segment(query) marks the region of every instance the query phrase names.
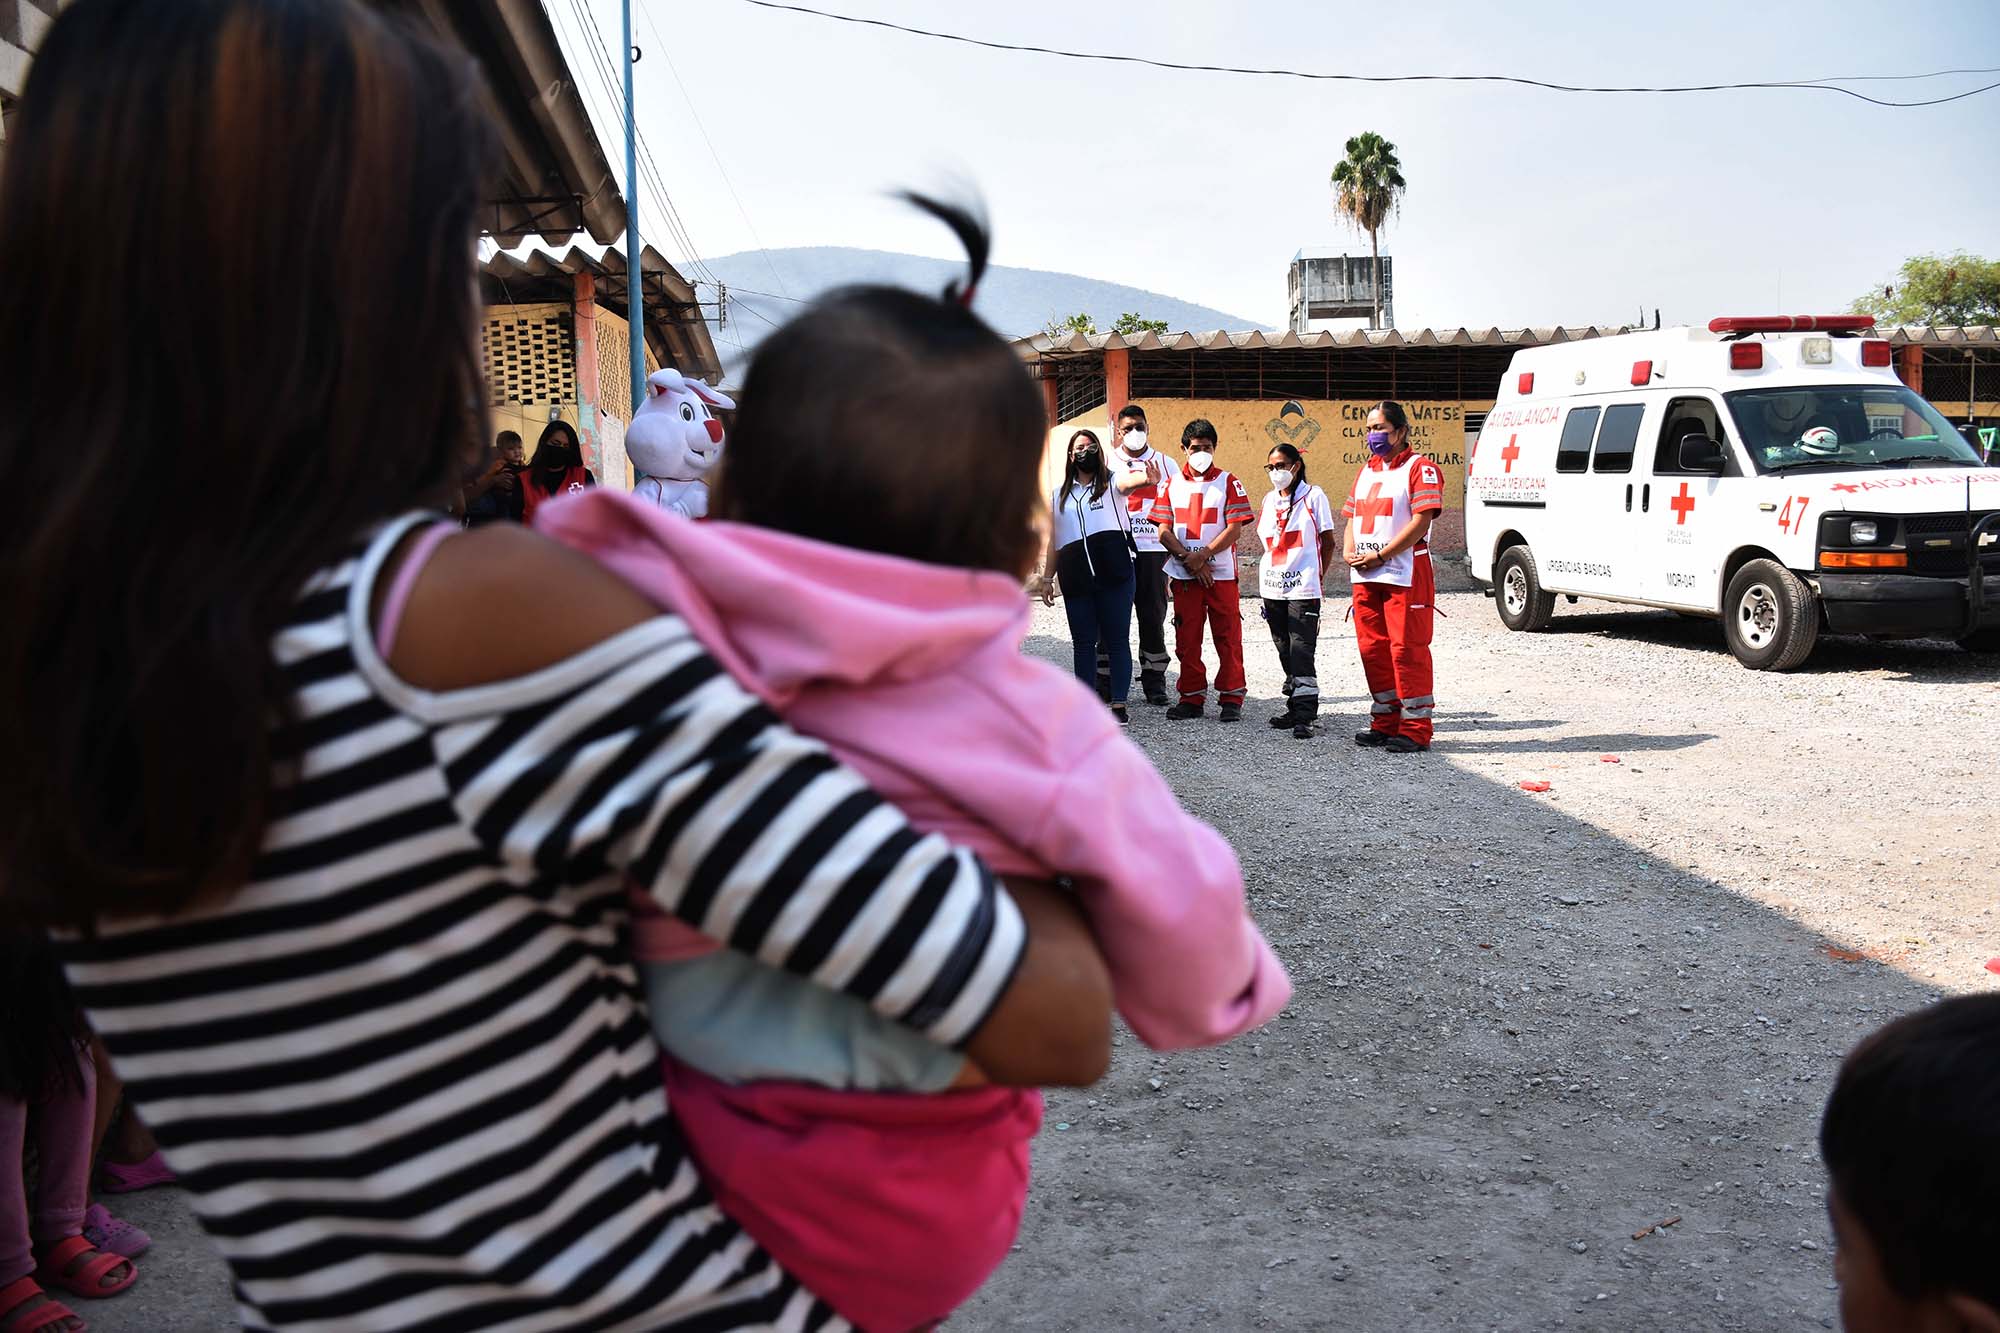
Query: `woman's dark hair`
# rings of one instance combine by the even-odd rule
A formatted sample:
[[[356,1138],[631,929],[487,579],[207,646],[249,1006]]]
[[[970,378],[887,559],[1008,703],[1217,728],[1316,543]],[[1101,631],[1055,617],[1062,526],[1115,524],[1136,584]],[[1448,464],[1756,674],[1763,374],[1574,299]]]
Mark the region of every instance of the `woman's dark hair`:
[[[1103,496],[1109,484],[1109,469],[1103,457],[1102,444],[1096,433],[1086,428],[1075,430],[1066,446],[1066,461],[1062,495],[1066,498],[1080,480],[1074,450],[1077,439],[1087,439],[1099,452],[1099,461],[1095,470],[1090,498],[1094,501]]]
[[[1016,353],[968,308],[985,267],[990,242],[983,220],[966,208],[907,193],[901,197],[950,226],[968,252],[969,276],[936,298],[889,286],[856,286],[830,293],[764,341],[753,356],[713,492],[714,515],[848,547],[932,563],[1022,573],[1039,550],[1040,484],[1048,427],[1043,399]]]
[[[1408,431],[1408,419],[1404,408],[1399,402],[1392,400],[1382,400],[1374,405],[1373,410],[1379,410],[1391,429]]]
[[[2000,1215],[1992,1204],[2000,1194],[2000,992],[1950,998],[1896,1020],[1867,1037],[1847,1056],[1826,1106],[1820,1130],[1820,1150],[1840,1201],[1873,1241],[1890,1287],[1907,1300],[1960,1292],[2000,1309]]]
[[[81,1093],[84,1088],[77,1061],[90,1039],[90,1031],[44,932],[36,928],[0,925],[0,1015],[0,1098],[37,1103],[52,1094],[66,1090]],[[7,1162],[7,1169],[19,1171],[18,1164]]]
[[[289,690],[269,645],[309,579],[391,514],[449,497],[467,457],[486,438],[474,226],[494,142],[474,63],[349,0],[177,0],[170,4],[78,0],[46,32],[6,148],[0,191],[0,353],[0,571],[11,590],[0,677],[0,914],[86,926],[94,917],[172,911],[245,879],[272,806],[275,761],[298,744],[279,730]]]
[[[584,465],[580,439],[577,431],[565,419],[551,419],[538,438],[536,449],[529,461],[533,470],[557,475],[568,469]],[[552,443],[552,436],[567,435],[567,444]]]
[[[1197,418],[1188,422],[1184,429],[1180,442],[1185,446],[1195,440],[1205,440],[1213,444],[1219,442],[1215,427],[1207,419]]]
[[[1295,476],[1291,487],[1285,493],[1289,497],[1297,493],[1298,489],[1306,484],[1307,474],[1305,461],[1299,450],[1288,442],[1279,442],[1273,446],[1272,451],[1283,455],[1295,470]]]

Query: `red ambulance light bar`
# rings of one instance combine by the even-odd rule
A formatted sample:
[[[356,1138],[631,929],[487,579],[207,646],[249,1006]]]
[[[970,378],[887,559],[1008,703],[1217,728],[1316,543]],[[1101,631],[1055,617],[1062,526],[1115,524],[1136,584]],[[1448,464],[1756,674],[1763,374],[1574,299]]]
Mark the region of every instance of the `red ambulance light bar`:
[[[1649,384],[1652,377],[1652,371],[1653,363],[1649,360],[1633,362],[1630,383],[1634,386],[1643,386]]]
[[[1891,346],[1886,340],[1866,340],[1861,343],[1861,364],[1865,367],[1886,368],[1892,364]]]
[[[1763,347],[1761,343],[1740,342],[1730,345],[1730,370],[1757,370],[1762,368],[1763,360]]]
[[[1520,373],[1518,378],[1517,389],[1518,394],[1525,396],[1532,393],[1535,378],[1532,372]]]
[[[1841,315],[1735,317],[1719,317],[1711,320],[1708,327],[1710,332],[1739,334],[1797,332],[1859,332],[1873,327],[1875,321],[1870,315]]]

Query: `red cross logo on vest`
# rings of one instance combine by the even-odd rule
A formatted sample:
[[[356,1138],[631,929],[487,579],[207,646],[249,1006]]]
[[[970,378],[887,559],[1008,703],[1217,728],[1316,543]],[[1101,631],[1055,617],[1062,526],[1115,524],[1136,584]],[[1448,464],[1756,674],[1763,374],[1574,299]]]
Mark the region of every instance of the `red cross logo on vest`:
[[[1688,483],[1682,482],[1679,491],[1669,502],[1669,507],[1675,511],[1677,516],[1677,526],[1685,524],[1696,503],[1690,492]]]
[[[1206,493],[1200,490],[1191,492],[1185,505],[1176,510],[1176,517],[1189,536],[1198,538],[1205,528],[1209,520],[1219,516],[1219,511],[1206,509]]]
[[[1372,483],[1368,495],[1355,503],[1355,515],[1365,520],[1361,529],[1362,533],[1371,534],[1375,531],[1376,520],[1393,514],[1395,505],[1393,498],[1381,496],[1382,482]]]
[[[1274,539],[1266,540],[1265,545],[1270,559],[1274,564],[1283,562],[1303,545],[1302,534],[1295,528],[1287,526],[1289,510],[1277,514],[1278,531]]]
[[[1504,460],[1504,473],[1511,473],[1513,463],[1520,455],[1520,451],[1516,443],[1517,435],[1510,435],[1509,441],[1499,456]]]

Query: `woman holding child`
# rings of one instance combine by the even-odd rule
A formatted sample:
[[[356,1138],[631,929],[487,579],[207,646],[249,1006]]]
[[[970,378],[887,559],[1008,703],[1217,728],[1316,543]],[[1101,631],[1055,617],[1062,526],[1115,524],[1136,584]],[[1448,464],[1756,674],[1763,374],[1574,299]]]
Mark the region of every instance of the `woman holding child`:
[[[992,712],[912,707],[892,691],[811,714],[822,667],[713,613],[743,603],[616,575],[614,496],[551,502],[545,520],[576,510],[566,547],[511,524],[460,532],[434,513],[484,436],[472,239],[493,144],[473,62],[350,0],[188,0],[164,7],[77,0],[47,32],[0,174],[0,389],[0,465],[27,482],[0,501],[0,556],[17,590],[0,643],[0,914],[54,927],[74,989],[233,1273],[246,1323],[265,1328],[833,1328],[846,1313],[772,1254],[787,1236],[710,1192],[770,1200],[687,1146],[696,1137],[726,1163],[745,1105],[770,1087],[689,1066],[668,1097],[631,945],[630,900],[848,1007],[839,1022],[876,1026],[950,1052],[955,1088],[1018,1109],[1036,1084],[1092,1082],[1106,1062],[1111,988],[1143,1037],[1166,1045],[1220,1039],[1266,1019],[1285,998],[1284,976],[1243,912],[1235,859],[1209,829],[1155,808],[1133,816],[1203,865],[1195,939],[1166,939],[1110,856],[1127,832],[971,811],[957,802],[967,769],[900,778],[916,823],[862,782],[894,780],[893,759],[852,752],[859,774],[793,727],[918,732],[947,761],[994,741]],[[869,551],[889,533],[931,534],[884,559],[981,567],[1015,591],[1032,555],[1033,468],[1018,531],[968,553],[932,493],[893,494],[870,509],[824,504],[823,479],[749,461],[757,486],[723,490],[723,517]],[[957,303],[878,289],[816,310],[751,373],[830,393],[799,375],[833,348],[909,338],[935,359],[901,379],[878,358],[849,393],[888,398],[1013,358]],[[902,459],[813,449],[840,404],[759,391],[773,421],[739,430],[881,480],[909,475]],[[770,1101],[812,1127],[880,1135],[869,1109]],[[801,1222],[864,1224],[877,1198],[815,1216],[815,1158],[799,1163]],[[1039,448],[1039,401],[1023,377],[998,428]],[[524,582],[552,590],[531,618],[489,615]],[[998,463],[970,457],[966,493],[991,499]],[[1107,773],[1129,763],[1113,730],[1090,740]],[[45,337],[42,312],[61,306],[73,336]],[[734,570],[754,582],[757,544],[746,537]],[[1041,875],[1001,888],[990,864]],[[93,206],[114,180],[133,208]],[[115,599],[95,582],[106,566],[122,571]],[[1046,755],[1019,782],[1050,787]],[[925,605],[935,624],[977,613]]]

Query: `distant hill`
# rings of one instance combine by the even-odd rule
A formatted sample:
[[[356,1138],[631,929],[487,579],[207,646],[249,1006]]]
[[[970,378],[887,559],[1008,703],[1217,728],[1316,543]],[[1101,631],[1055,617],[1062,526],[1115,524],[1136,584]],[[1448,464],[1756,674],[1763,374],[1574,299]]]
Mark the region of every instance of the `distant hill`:
[[[739,384],[747,355],[761,338],[799,309],[799,303],[833,288],[857,283],[882,282],[935,293],[964,273],[963,263],[900,253],[844,247],[807,247],[727,255],[704,262],[730,288],[730,327],[716,328],[711,315],[711,333],[724,364],[724,384]],[[989,324],[1011,338],[1041,331],[1049,320],[1087,310],[1103,329],[1127,311],[1167,322],[1171,331],[1245,330],[1269,328],[1252,320],[1154,292],[1072,274],[998,266],[987,272],[974,307]]]

